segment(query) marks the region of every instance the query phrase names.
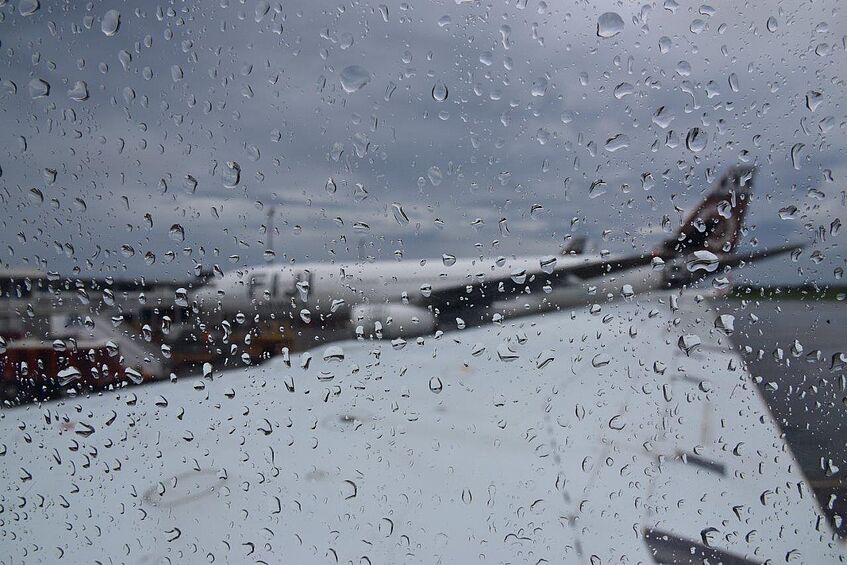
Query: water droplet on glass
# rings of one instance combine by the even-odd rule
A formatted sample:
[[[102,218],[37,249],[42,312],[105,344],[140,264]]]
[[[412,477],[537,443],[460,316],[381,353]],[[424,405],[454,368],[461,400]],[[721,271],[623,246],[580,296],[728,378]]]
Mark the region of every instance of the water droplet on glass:
[[[113,36],[118,32],[120,25],[120,13],[116,10],[109,10],[103,16],[101,24],[101,31],[107,36]]]
[[[785,220],[791,220],[795,219],[795,216],[798,210],[796,206],[789,206],[780,208],[778,212],[780,219]]]
[[[810,111],[814,112],[819,106],[823,101],[823,93],[816,91],[808,91],[805,98],[807,107]]]
[[[766,27],[769,32],[774,33],[778,28],[778,24],[779,26],[777,19],[772,16],[767,19],[766,23]]]
[[[440,378],[435,376],[430,378],[429,383],[429,387],[430,391],[437,394],[442,392],[443,388],[443,384]]]
[[[370,82],[371,76],[369,72],[364,68],[358,65],[352,65],[344,68],[340,74],[340,82],[344,91],[348,93],[354,93],[360,90]]]
[[[28,84],[28,89],[30,97],[34,99],[42,98],[48,96],[50,91],[50,87],[49,83],[42,79],[35,78],[31,80]]]
[[[623,31],[624,26],[624,22],[620,15],[615,12],[605,12],[598,17],[596,34],[602,38],[611,38]]]
[[[790,153],[790,156],[793,167],[796,170],[800,170],[801,166],[801,152],[804,148],[805,144],[801,143],[797,143],[792,146]]]
[[[540,259],[540,267],[542,271],[546,274],[552,274],[555,270],[557,263],[557,258],[554,256],[545,256]]]
[[[731,335],[734,331],[734,326],[735,316],[728,314],[724,314],[719,316],[715,319],[714,325],[717,330],[727,336]]]
[[[18,8],[20,15],[24,16],[28,16],[32,15],[39,10],[40,6],[39,0],[21,0],[18,4]]]
[[[400,225],[405,225],[409,224],[409,219],[402,207],[403,206],[399,203],[396,202],[392,204],[392,210],[393,216],[396,222]]]
[[[668,127],[675,117],[665,106],[660,106],[652,117],[652,122],[664,130]]]
[[[630,143],[630,138],[626,135],[621,133],[614,136],[608,139],[607,140],[604,147],[606,151],[611,152],[615,152],[621,149],[628,147]]]
[[[339,362],[344,360],[345,355],[343,349],[339,346],[329,346],[324,350],[323,355],[323,360],[327,362]]]
[[[438,186],[442,183],[443,177],[441,170],[438,166],[431,166],[428,170],[427,174],[428,178],[433,186]]]
[[[173,224],[169,230],[169,235],[172,240],[179,242],[183,242],[185,239],[185,232],[183,227],[179,224]]]
[[[497,348],[497,353],[498,357],[501,361],[508,362],[512,362],[519,359],[519,355],[506,344],[500,344]]]
[[[540,77],[533,81],[531,88],[531,95],[534,97],[541,97],[545,95],[547,91],[549,82],[546,77]]]
[[[592,366],[596,368],[602,367],[607,365],[611,362],[610,356],[604,353],[600,353],[595,355],[592,359]]]
[[[236,161],[227,161],[222,171],[223,179],[223,183],[226,188],[234,188],[240,183],[241,167]]]
[[[87,83],[83,81],[75,81],[73,88],[68,90],[68,95],[72,100],[79,101],[86,101],[89,97],[89,93]]]
[[[691,151],[696,153],[705,149],[708,142],[708,137],[705,131],[697,127],[692,127],[686,136],[685,145]]]
[[[681,336],[678,341],[678,345],[679,349],[683,351],[688,357],[702,344],[701,340],[698,335],[690,334],[686,334],[688,335]]]
[[[697,250],[692,254],[692,258],[688,260],[686,264],[687,268],[690,272],[702,271],[709,272],[714,272],[719,266],[720,262],[718,256],[707,250]]]
[[[738,77],[736,73],[731,73],[728,78],[728,82],[730,87],[732,91],[737,93],[740,90]]]
[[[433,99],[438,102],[443,102],[448,98],[449,92],[447,87],[442,80],[438,80],[435,84],[432,89],[431,94]]]

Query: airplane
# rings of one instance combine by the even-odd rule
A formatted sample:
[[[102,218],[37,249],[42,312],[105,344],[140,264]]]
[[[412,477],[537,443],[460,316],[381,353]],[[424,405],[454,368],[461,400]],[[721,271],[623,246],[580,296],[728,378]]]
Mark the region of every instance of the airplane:
[[[753,187],[755,167],[741,164],[730,168],[675,232],[647,255],[581,254],[582,241],[565,255],[459,259],[449,255],[412,263],[384,262],[339,264],[325,263],[256,266],[233,271],[196,290],[192,297],[199,312],[210,319],[269,314],[324,331],[339,330],[338,339],[357,337],[388,339],[412,337],[499,321],[507,318],[587,305],[650,291],[688,286],[712,274],[717,287],[729,287],[728,272],[738,265],[799,250],[804,244],[789,244],[748,253],[736,253]]]

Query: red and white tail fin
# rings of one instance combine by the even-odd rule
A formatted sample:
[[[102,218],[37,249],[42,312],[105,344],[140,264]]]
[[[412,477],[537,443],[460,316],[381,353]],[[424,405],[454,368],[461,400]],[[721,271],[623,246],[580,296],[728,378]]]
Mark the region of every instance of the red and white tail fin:
[[[723,175],[699,206],[692,211],[672,237],[666,240],[656,249],[656,253],[663,256],[683,255],[699,250],[707,250],[718,255],[732,253],[737,246],[744,218],[752,191],[755,168],[751,166],[734,166]]]

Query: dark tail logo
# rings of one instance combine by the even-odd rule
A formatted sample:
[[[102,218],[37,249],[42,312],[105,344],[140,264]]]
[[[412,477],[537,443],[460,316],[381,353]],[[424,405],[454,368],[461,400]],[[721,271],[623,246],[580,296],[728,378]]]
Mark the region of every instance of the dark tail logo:
[[[657,250],[659,254],[669,256],[688,253],[698,250],[707,250],[718,255],[730,253],[735,249],[738,241],[752,190],[755,168],[748,166],[737,166],[731,168],[717,183],[703,201],[685,220],[671,238],[663,242]]]

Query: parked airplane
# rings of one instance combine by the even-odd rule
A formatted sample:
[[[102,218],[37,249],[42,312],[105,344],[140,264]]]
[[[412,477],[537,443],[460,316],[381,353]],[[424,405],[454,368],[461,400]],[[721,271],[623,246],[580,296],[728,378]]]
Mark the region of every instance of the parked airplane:
[[[248,317],[273,313],[277,319],[284,317],[319,328],[341,328],[342,337],[350,337],[349,329],[360,335],[392,339],[496,321],[503,318],[602,302],[613,297],[629,297],[639,292],[685,286],[712,274],[720,285],[730,285],[725,275],[736,265],[797,250],[803,245],[787,245],[751,253],[735,253],[750,198],[755,169],[749,166],[735,166],[728,171],[673,235],[649,254],[615,256],[603,253],[592,256],[573,252],[560,256],[458,259],[449,256],[412,263],[384,262],[346,264],[270,265],[236,270],[197,290],[193,296],[201,312],[212,318],[231,318],[240,313]]]

